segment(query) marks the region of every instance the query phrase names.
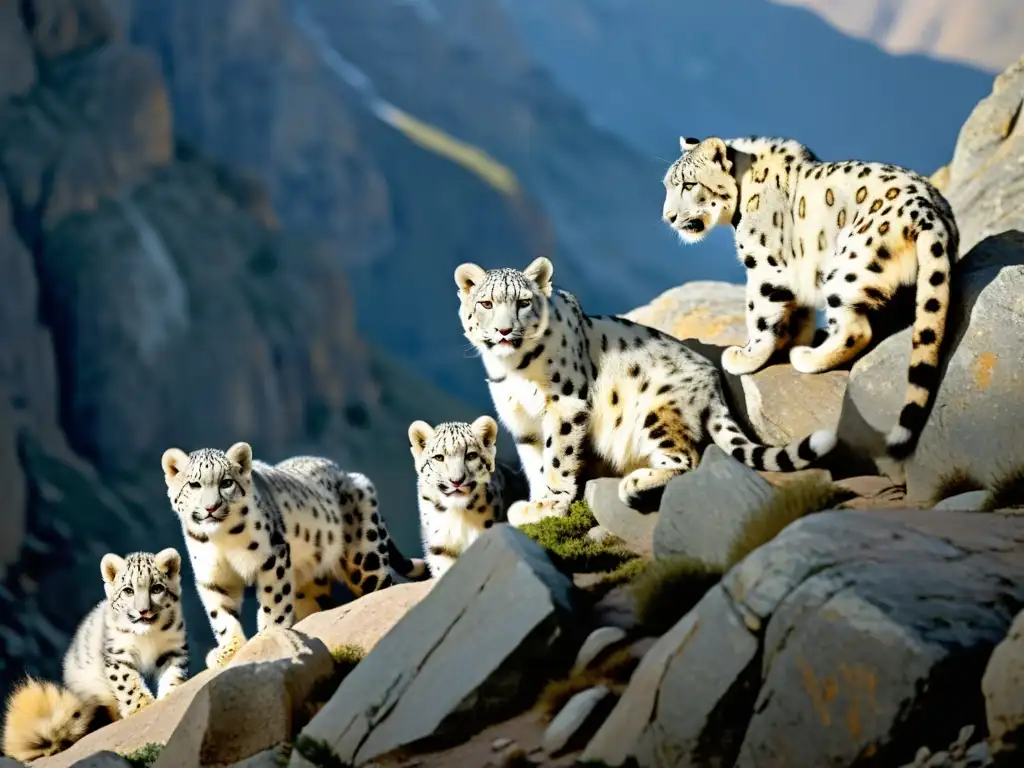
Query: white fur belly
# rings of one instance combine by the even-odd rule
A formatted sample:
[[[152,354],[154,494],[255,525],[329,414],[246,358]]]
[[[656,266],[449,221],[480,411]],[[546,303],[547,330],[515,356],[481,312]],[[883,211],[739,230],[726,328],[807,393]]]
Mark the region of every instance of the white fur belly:
[[[818,269],[825,269],[827,265],[821,265],[816,260],[805,258],[796,260],[787,268],[787,279],[790,287],[796,297],[797,303],[801,306],[820,308],[824,306],[824,298],[818,283]]]
[[[428,540],[424,541],[425,549],[429,551],[429,546],[438,546],[458,552],[464,551],[483,531],[483,515],[465,510],[449,510],[444,512],[430,511],[427,527],[429,534]]]
[[[636,379],[628,377],[627,369],[640,356],[629,356],[621,359],[621,363],[608,361],[595,383],[590,435],[593,450],[618,473],[626,474],[647,464],[641,444],[644,439],[642,425],[645,417],[657,404],[657,397],[653,394],[664,382],[658,371],[651,369],[650,360],[643,361],[647,366],[643,377]],[[645,378],[650,381],[645,391],[641,394],[640,387]]]

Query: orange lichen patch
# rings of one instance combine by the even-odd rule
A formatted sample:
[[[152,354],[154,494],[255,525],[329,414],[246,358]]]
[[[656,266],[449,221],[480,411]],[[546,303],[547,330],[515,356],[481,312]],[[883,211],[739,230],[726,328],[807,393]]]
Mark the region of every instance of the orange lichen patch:
[[[810,697],[814,708],[824,726],[831,726],[833,722],[832,704],[838,699],[841,690],[840,681],[842,682],[842,691],[848,701],[843,719],[853,739],[860,739],[863,735],[863,716],[867,713],[877,711],[876,693],[877,689],[877,676],[872,670],[861,664],[840,663],[838,675],[830,674],[819,678],[805,657],[801,656],[796,659],[804,686]]]
[[[737,344],[741,345],[746,343],[745,320],[743,315],[714,315],[706,308],[700,307],[680,318],[674,323],[671,329],[671,334],[680,339],[696,338],[704,343],[729,344]]]
[[[984,391],[988,389],[990,385],[995,365],[998,360],[998,356],[992,353],[985,352],[979,355],[973,365],[973,375],[976,386],[979,390]]]

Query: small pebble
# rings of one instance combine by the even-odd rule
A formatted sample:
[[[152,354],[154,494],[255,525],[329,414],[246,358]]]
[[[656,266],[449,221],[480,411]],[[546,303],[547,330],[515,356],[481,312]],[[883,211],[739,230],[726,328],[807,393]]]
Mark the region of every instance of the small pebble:
[[[627,633],[621,628],[612,626],[603,626],[590,633],[579,649],[571,674],[576,674],[590,666],[598,656],[611,646],[622,641],[627,637]]]
[[[512,739],[505,737],[495,739],[492,743],[492,750],[496,752],[500,751],[504,749],[513,743]]]
[[[580,692],[573,696],[551,722],[544,735],[543,746],[548,755],[554,755],[565,748],[570,741],[585,723],[597,706],[610,694],[610,690],[603,684]]]

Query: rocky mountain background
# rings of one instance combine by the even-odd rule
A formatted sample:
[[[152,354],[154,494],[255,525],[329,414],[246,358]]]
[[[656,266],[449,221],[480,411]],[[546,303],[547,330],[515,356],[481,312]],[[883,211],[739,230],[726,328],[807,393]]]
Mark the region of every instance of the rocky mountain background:
[[[103,552],[182,545],[157,464],[165,447],[225,446],[245,438],[266,461],[305,451],[326,454],[378,481],[385,513],[401,547],[418,550],[412,470],[404,433],[410,420],[471,419],[488,407],[479,366],[468,354],[454,315],[453,267],[470,259],[489,266],[525,263],[539,252],[553,256],[560,279],[594,312],[622,312],[687,279],[736,277],[726,238],[683,252],[659,221],[662,173],[680,133],[768,131],[800,136],[822,154],[872,156],[930,171],[945,162],[963,119],[990,87],[990,77],[972,66],[890,54],[844,36],[808,12],[747,0],[729,2],[728,15],[745,23],[695,29],[675,5],[477,0],[354,3],[307,0],[0,0],[0,460],[0,694],[23,672],[55,676],[71,630],[101,593],[96,565]],[[863,79],[886,83],[874,112],[866,112],[820,61],[831,57]],[[759,63],[775,53],[765,29],[782,29],[808,43],[766,68]],[[189,592],[196,666],[205,652],[205,620]],[[707,84],[718,67],[728,74],[724,92]]]

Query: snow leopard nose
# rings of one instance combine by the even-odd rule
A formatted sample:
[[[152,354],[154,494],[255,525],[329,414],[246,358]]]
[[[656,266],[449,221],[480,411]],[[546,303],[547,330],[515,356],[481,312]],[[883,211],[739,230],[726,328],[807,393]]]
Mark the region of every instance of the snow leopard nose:
[[[217,501],[212,505],[204,507],[208,513],[212,513],[216,511],[221,506],[221,502]]]
[[[465,473],[457,479],[449,479],[450,484],[454,487],[458,488],[465,482],[466,478]]]
[[[508,336],[513,332],[513,328],[508,328],[504,329],[499,329],[498,331],[499,335],[504,336]]]

